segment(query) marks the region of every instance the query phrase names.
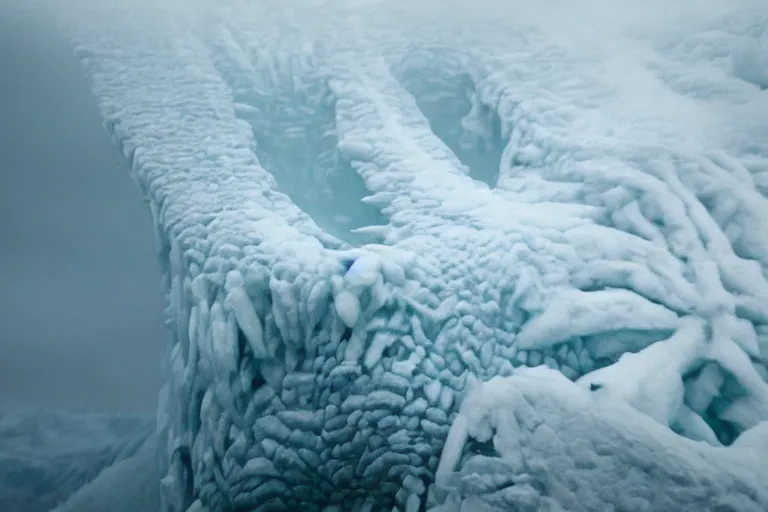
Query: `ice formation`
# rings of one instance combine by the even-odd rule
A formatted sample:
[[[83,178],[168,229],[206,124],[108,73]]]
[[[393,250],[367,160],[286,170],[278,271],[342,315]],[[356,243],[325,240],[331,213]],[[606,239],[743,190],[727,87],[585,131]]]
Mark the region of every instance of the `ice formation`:
[[[158,419],[161,510],[195,512],[291,510],[569,510],[768,510],[768,217],[768,96],[765,73],[768,14],[759,2],[637,2],[518,2],[238,1],[104,1],[62,11],[62,22],[90,79],[110,134],[130,164],[154,217],[173,336]],[[86,487],[72,500],[89,500]]]

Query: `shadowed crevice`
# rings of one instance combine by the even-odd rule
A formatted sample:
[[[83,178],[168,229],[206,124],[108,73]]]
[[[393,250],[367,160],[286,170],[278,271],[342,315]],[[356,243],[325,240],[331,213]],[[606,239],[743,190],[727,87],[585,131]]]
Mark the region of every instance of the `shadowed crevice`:
[[[432,131],[456,156],[467,169],[470,177],[493,188],[497,185],[499,174],[499,166],[504,145],[501,135],[501,121],[495,110],[481,102],[476,92],[474,80],[465,72],[457,72],[449,65],[442,65],[440,57],[428,66],[411,66],[407,64],[400,70],[393,70],[401,84],[415,99],[417,105],[428,121]]]

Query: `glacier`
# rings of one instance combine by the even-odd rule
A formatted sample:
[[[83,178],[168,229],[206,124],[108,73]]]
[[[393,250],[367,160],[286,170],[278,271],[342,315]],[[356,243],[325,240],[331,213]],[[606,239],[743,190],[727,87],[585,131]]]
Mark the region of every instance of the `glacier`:
[[[128,162],[153,215],[171,333],[165,364],[167,375],[155,426],[126,435],[56,510],[266,511],[270,510],[367,511],[705,510],[762,511],[768,509],[768,96],[768,12],[759,1],[606,2],[440,1],[220,0],[48,3],[72,43],[99,103],[107,131]]]

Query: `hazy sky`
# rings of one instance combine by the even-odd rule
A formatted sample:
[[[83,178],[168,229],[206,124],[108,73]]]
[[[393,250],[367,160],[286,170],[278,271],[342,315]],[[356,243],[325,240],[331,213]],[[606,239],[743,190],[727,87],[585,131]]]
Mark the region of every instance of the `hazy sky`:
[[[153,411],[159,386],[160,360],[166,337],[162,316],[163,303],[150,218],[137,186],[131,181],[126,166],[103,129],[97,107],[69,47],[44,24],[4,15],[0,7],[0,397],[68,408],[128,411]]]

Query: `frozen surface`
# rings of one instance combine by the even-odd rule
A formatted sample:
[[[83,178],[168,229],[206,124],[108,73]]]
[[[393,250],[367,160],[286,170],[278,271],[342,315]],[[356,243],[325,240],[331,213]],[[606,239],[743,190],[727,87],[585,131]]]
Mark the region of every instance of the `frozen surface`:
[[[163,511],[378,510],[764,510],[768,507],[767,442],[768,258],[768,101],[761,69],[768,30],[768,14],[759,2],[586,2],[577,9],[569,3],[487,2],[164,2],[106,3],[62,11],[62,25],[89,75],[110,135],[129,163],[153,213],[174,338],[166,353],[167,380],[158,414],[160,507]],[[113,479],[152,460],[144,449],[71,499],[96,509]]]

